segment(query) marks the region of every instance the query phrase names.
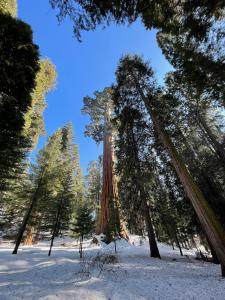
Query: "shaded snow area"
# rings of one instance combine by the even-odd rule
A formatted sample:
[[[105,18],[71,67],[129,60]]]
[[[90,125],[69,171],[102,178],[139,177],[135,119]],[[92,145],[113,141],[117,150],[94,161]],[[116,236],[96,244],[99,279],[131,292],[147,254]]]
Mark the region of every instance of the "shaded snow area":
[[[49,242],[44,242],[32,247],[21,247],[17,255],[11,255],[13,245],[2,243],[0,247],[0,300],[30,299],[53,299],[102,300],[127,300],[132,299],[145,300],[174,299],[205,300],[210,299],[225,300],[225,279],[220,278],[220,266],[195,260],[193,251],[184,250],[185,257],[179,256],[179,250],[173,250],[170,246],[159,244],[162,260],[149,258],[149,249],[147,240],[140,246],[138,237],[131,237],[131,244],[123,240],[116,242],[117,251],[116,260],[105,260],[101,258],[114,256],[114,242],[104,247],[91,244],[90,241],[86,241],[84,246],[85,250],[83,261],[79,259],[78,246],[72,239],[57,239],[51,257],[47,256]]]

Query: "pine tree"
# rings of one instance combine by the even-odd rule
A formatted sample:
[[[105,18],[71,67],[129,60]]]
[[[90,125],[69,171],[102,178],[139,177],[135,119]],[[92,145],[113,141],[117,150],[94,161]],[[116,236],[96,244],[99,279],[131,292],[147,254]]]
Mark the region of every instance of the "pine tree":
[[[191,87],[197,91],[197,97],[200,95],[205,102],[216,103],[223,106],[225,105],[224,96],[225,91],[224,89],[225,73],[224,54],[223,47],[225,39],[222,33],[224,25],[222,21],[213,23],[208,33],[203,41],[196,38],[191,39],[186,35],[175,35],[166,33],[163,31],[157,33],[157,40],[160,47],[167,60],[171,63],[176,70],[176,74]]]
[[[102,166],[102,157],[100,156],[98,160],[99,161],[90,161],[88,164],[86,179],[86,197],[87,201],[94,211],[96,220],[98,219],[100,210],[100,197],[102,186],[102,176],[101,172]]]
[[[90,208],[86,205],[84,204],[78,208],[77,216],[76,221],[72,224],[71,231],[77,235],[80,239],[80,249],[79,247],[80,258],[84,257],[83,256],[83,240],[86,235],[90,234],[94,227],[94,223],[95,223],[92,217],[92,212]]]
[[[199,185],[204,193],[207,200],[220,218],[221,221],[224,225],[224,217],[221,212],[224,208],[225,197],[224,190],[225,186],[224,175],[224,162],[223,158],[225,151],[224,145],[223,120],[223,116],[218,106],[206,100],[198,93],[196,89],[191,86],[181,77],[175,71],[168,74],[166,82],[166,92],[173,96],[178,105],[175,112],[166,113],[162,111],[164,125],[166,120],[167,124],[174,124],[173,126],[167,125],[166,128],[174,137],[175,146],[180,149],[180,152],[184,158],[185,163],[191,171]],[[162,104],[165,106],[166,101]]]
[[[13,253],[16,254],[23,237],[26,230],[30,232],[31,227],[34,227],[34,233],[37,235],[39,231],[52,231],[52,246],[55,237],[59,234],[60,231],[69,229],[70,220],[77,204],[80,200],[82,190],[81,189],[82,183],[78,181],[80,173],[79,168],[77,145],[73,143],[71,133],[72,128],[70,124],[61,129],[57,130],[53,135],[49,137],[46,146],[39,153],[36,166],[34,166],[31,174],[32,178],[32,188],[27,196],[29,200],[27,209],[25,214],[17,236],[16,245]]]
[[[181,157],[174,146],[157,113],[157,103],[160,98],[160,90],[156,88],[153,78],[153,73],[149,66],[143,63],[141,59],[137,57],[131,57],[127,56],[122,59],[117,70],[117,97],[119,101],[137,101],[141,101],[144,105],[150,116],[155,130],[161,142],[167,151],[168,154],[180,180],[194,208],[205,233],[208,239],[216,252],[222,268],[222,275],[225,276],[225,258],[224,254],[225,247],[224,232],[222,227],[215,214],[208,204],[206,199],[183,162]]]
[[[117,167],[121,180],[127,183],[126,189],[131,189],[131,195],[128,196],[128,202],[125,206],[132,207],[136,214],[139,209],[145,220],[149,239],[150,252],[151,256],[160,258],[160,256],[155,237],[155,234],[152,221],[152,213],[149,206],[150,194],[149,186],[147,184],[151,179],[151,171],[149,172],[148,156],[149,146],[149,127],[144,119],[142,114],[137,109],[131,108],[127,102],[124,106],[117,107],[117,113],[118,129],[119,133],[117,141],[117,158],[118,156]],[[117,104],[117,99],[115,96],[115,101]]]
[[[56,174],[60,172],[58,168],[61,162],[60,148],[61,142],[61,138],[59,130],[49,138],[47,144],[44,149],[40,151],[37,163],[39,164],[34,168],[33,182],[34,182],[32,191],[30,195],[30,202],[28,206],[21,225],[20,226],[16,240],[16,244],[14,249],[13,254],[17,254],[18,249],[22,240],[25,231],[29,222],[37,217],[38,207],[43,204],[43,197],[45,202],[47,200],[50,202],[48,207],[52,207],[52,203],[55,199],[55,195],[57,195],[57,188],[59,184],[58,178]]]
[[[53,0],[49,0],[53,8],[57,9],[60,20],[64,19],[68,15],[73,23],[75,36],[80,39],[82,30],[95,30],[99,24],[104,26],[114,22],[118,24],[131,23],[135,22],[139,17],[144,24],[145,28],[149,29],[156,28],[175,35],[181,34],[186,34],[190,37],[196,37],[201,40],[203,40],[210,28],[214,20],[219,20],[224,18],[224,12],[223,14],[224,5],[223,1],[194,1],[176,2],[168,0],[162,1],[157,1],[133,0],[135,1],[126,0],[120,1],[114,0],[106,2],[104,0],[96,1],[88,0],[84,2],[77,0],[73,1]]]

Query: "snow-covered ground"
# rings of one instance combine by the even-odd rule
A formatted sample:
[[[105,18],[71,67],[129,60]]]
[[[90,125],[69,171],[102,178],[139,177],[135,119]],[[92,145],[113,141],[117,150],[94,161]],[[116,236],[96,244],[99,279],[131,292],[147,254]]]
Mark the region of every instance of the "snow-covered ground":
[[[0,245],[0,300],[33,299],[51,300],[55,299],[100,300],[126,300],[133,299],[142,300],[147,299],[151,300],[170,299],[206,300],[210,299],[225,300],[225,280],[220,275],[220,266],[194,260],[194,251],[183,251],[186,256],[181,257],[178,250],[172,250],[170,246],[159,244],[162,260],[149,258],[149,250],[147,241],[140,247],[137,237],[132,237],[130,241],[134,241],[135,245],[129,244],[125,241],[117,241],[118,263],[101,265],[102,269],[96,264],[88,264],[97,254],[101,255],[113,253],[115,245],[111,244],[104,248],[91,245],[87,241],[85,245],[85,257],[83,261],[79,260],[78,248],[72,240],[58,240],[55,244],[51,257],[47,257],[49,245],[45,242],[33,247],[21,247],[17,255],[12,255],[12,245],[4,243]]]

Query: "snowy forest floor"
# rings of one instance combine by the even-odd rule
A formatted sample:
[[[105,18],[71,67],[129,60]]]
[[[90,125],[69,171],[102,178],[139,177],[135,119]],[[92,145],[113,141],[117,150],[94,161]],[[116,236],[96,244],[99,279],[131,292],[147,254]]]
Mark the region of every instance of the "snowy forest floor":
[[[162,260],[149,258],[149,249],[147,240],[140,247],[137,238],[133,237],[134,245],[130,245],[124,241],[117,242],[118,256],[118,263],[113,264],[95,265],[88,263],[98,254],[114,253],[114,245],[109,245],[104,248],[92,245],[87,240],[85,245],[84,260],[80,260],[78,250],[71,242],[58,239],[53,250],[51,257],[47,257],[48,247],[46,241],[32,247],[22,246],[17,255],[11,255],[13,244],[1,243],[0,248],[0,300],[36,299],[61,300],[67,299],[88,300],[127,300],[131,299],[146,300],[176,300],[188,299],[205,300],[211,299],[220,300],[225,300],[225,280],[220,275],[220,266],[195,260],[193,251],[184,250],[185,256],[181,257],[178,250],[172,250],[171,246],[159,244]]]

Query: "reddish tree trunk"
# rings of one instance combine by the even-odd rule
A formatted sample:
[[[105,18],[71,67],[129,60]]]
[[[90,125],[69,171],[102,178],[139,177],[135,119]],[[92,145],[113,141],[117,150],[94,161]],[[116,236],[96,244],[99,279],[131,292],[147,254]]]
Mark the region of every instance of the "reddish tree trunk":
[[[110,199],[111,201],[114,195],[115,198],[115,191],[113,185],[112,163],[112,136],[106,133],[104,134],[103,149],[103,183],[101,196],[100,217],[99,231],[103,233],[105,233],[108,225],[110,212],[109,213],[110,205]]]
[[[117,228],[111,228],[114,230],[124,238],[128,239],[128,236],[124,226],[121,221],[121,218],[119,210],[119,200],[117,186],[117,182],[114,170],[113,163],[114,153],[113,149],[112,132],[108,124],[109,120],[106,120],[105,125],[104,137],[103,144],[103,181],[101,197],[100,204],[100,213],[98,225],[97,229],[97,233],[102,233],[106,234],[107,231],[112,224],[114,222],[118,224]],[[112,218],[112,213],[114,221],[109,219]]]
[[[24,241],[24,245],[30,246],[34,244],[33,237],[34,231],[34,227],[29,227],[27,230],[27,234],[25,239]]]

